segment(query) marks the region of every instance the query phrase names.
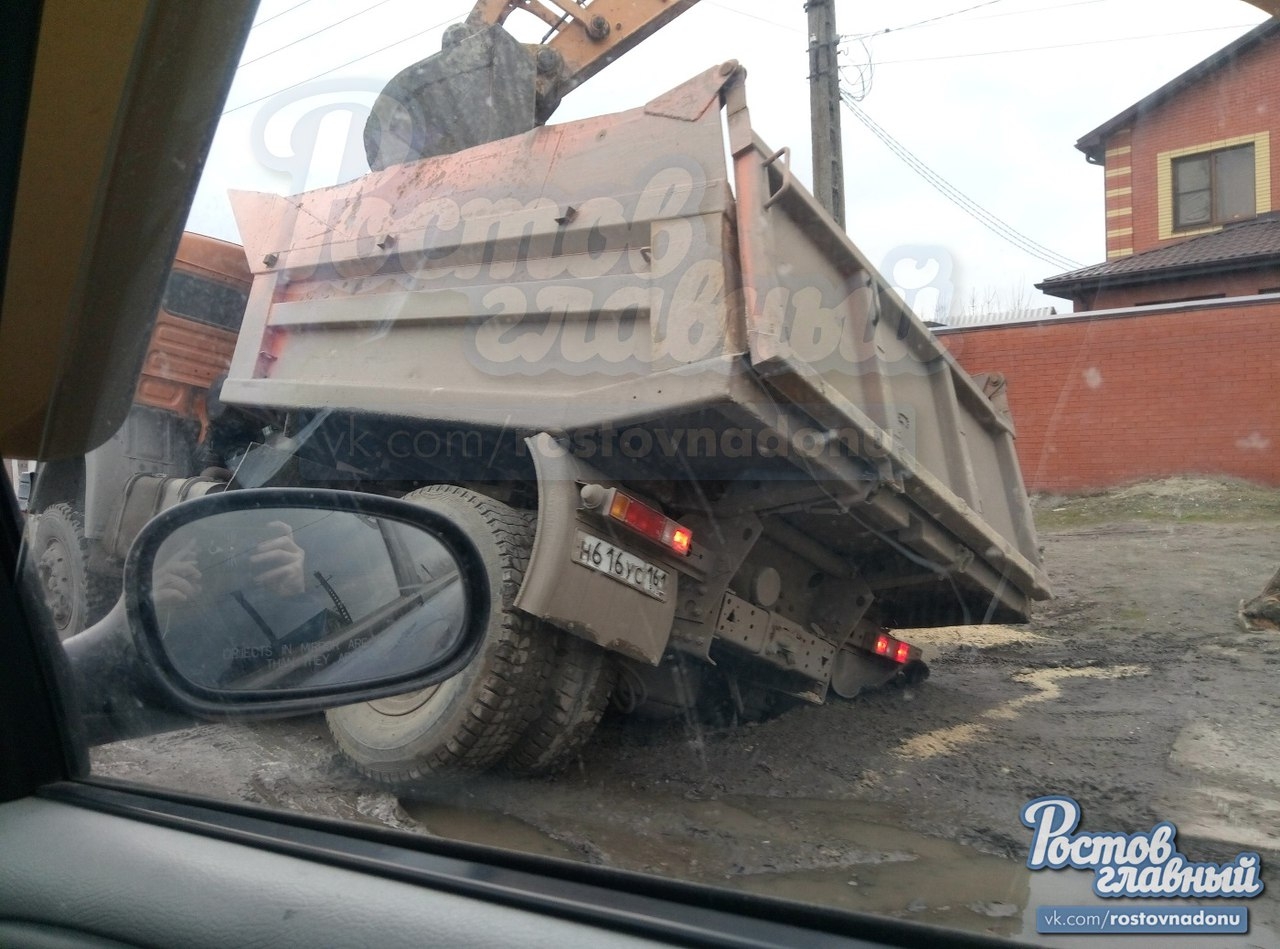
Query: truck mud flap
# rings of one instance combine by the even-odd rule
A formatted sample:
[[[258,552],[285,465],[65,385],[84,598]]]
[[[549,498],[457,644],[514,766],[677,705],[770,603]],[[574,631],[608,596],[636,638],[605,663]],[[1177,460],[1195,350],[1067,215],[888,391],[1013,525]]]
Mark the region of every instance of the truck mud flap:
[[[545,432],[526,440],[537,474],[539,500],[535,540],[525,578],[515,602],[516,607],[603,648],[655,666],[663,655],[670,638],[681,587],[690,568],[641,541],[633,542],[584,517],[581,489],[584,484],[608,484],[607,479],[567,451]],[[583,542],[608,545],[618,556],[627,556],[628,566],[645,565],[666,573],[664,590],[640,590],[582,562]]]

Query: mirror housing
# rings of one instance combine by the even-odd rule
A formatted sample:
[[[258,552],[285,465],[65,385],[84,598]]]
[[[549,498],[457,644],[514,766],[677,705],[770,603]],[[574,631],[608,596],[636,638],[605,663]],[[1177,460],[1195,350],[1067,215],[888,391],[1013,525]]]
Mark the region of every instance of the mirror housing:
[[[133,543],[125,564],[124,600],[137,654],[177,708],[202,719],[283,717],[381,698],[434,685],[464,669],[479,649],[488,620],[490,594],[481,556],[465,533],[447,518],[408,502],[345,491],[281,488],[231,491],[181,503],[151,520]]]

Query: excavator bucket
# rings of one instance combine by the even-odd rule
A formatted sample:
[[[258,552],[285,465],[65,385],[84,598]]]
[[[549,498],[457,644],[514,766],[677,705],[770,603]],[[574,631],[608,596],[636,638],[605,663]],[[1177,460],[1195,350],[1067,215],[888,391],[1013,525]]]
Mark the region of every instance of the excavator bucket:
[[[456,34],[446,34],[444,50],[399,72],[380,93],[364,129],[364,142],[371,170],[377,171],[396,164],[447,154],[531,130],[535,125],[535,63],[529,54],[502,26],[488,26],[458,41],[452,41]]]

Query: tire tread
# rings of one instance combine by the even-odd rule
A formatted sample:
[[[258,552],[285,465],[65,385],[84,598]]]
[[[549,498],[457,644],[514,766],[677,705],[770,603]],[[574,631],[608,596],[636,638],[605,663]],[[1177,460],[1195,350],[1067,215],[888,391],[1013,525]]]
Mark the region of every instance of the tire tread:
[[[439,741],[430,752],[415,759],[409,767],[379,767],[360,760],[350,747],[345,736],[329,722],[330,731],[343,753],[363,774],[386,786],[406,785],[443,772],[460,770],[479,771],[491,767],[506,755],[532,719],[545,683],[553,640],[541,621],[512,609],[527,567],[534,534],[534,517],[457,485],[433,485],[404,495],[407,501],[443,500],[443,506],[470,508],[484,520],[498,553],[501,567],[500,589],[493,605],[500,622],[492,634],[497,638],[491,654],[491,664],[474,690],[473,698],[453,733]]]
[[[590,739],[610,700],[617,673],[607,653],[596,645],[561,631],[558,636],[550,673],[547,678],[539,714],[521,736],[503,764],[505,770],[518,775],[539,775],[553,773],[566,767]]]

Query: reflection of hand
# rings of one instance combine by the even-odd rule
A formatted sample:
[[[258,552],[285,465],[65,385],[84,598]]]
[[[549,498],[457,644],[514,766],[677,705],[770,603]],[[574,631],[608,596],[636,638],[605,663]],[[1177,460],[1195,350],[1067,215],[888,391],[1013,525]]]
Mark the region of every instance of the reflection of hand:
[[[202,575],[196,561],[196,543],[193,541],[186,544],[163,564],[154,568],[152,578],[153,600],[157,607],[167,608],[188,602],[200,594]]]
[[[296,596],[305,591],[304,552],[293,539],[291,526],[281,521],[272,521],[266,526],[279,532],[280,536],[264,541],[257,545],[249,559],[252,566],[263,570],[255,579],[256,584],[266,587],[278,596]]]

